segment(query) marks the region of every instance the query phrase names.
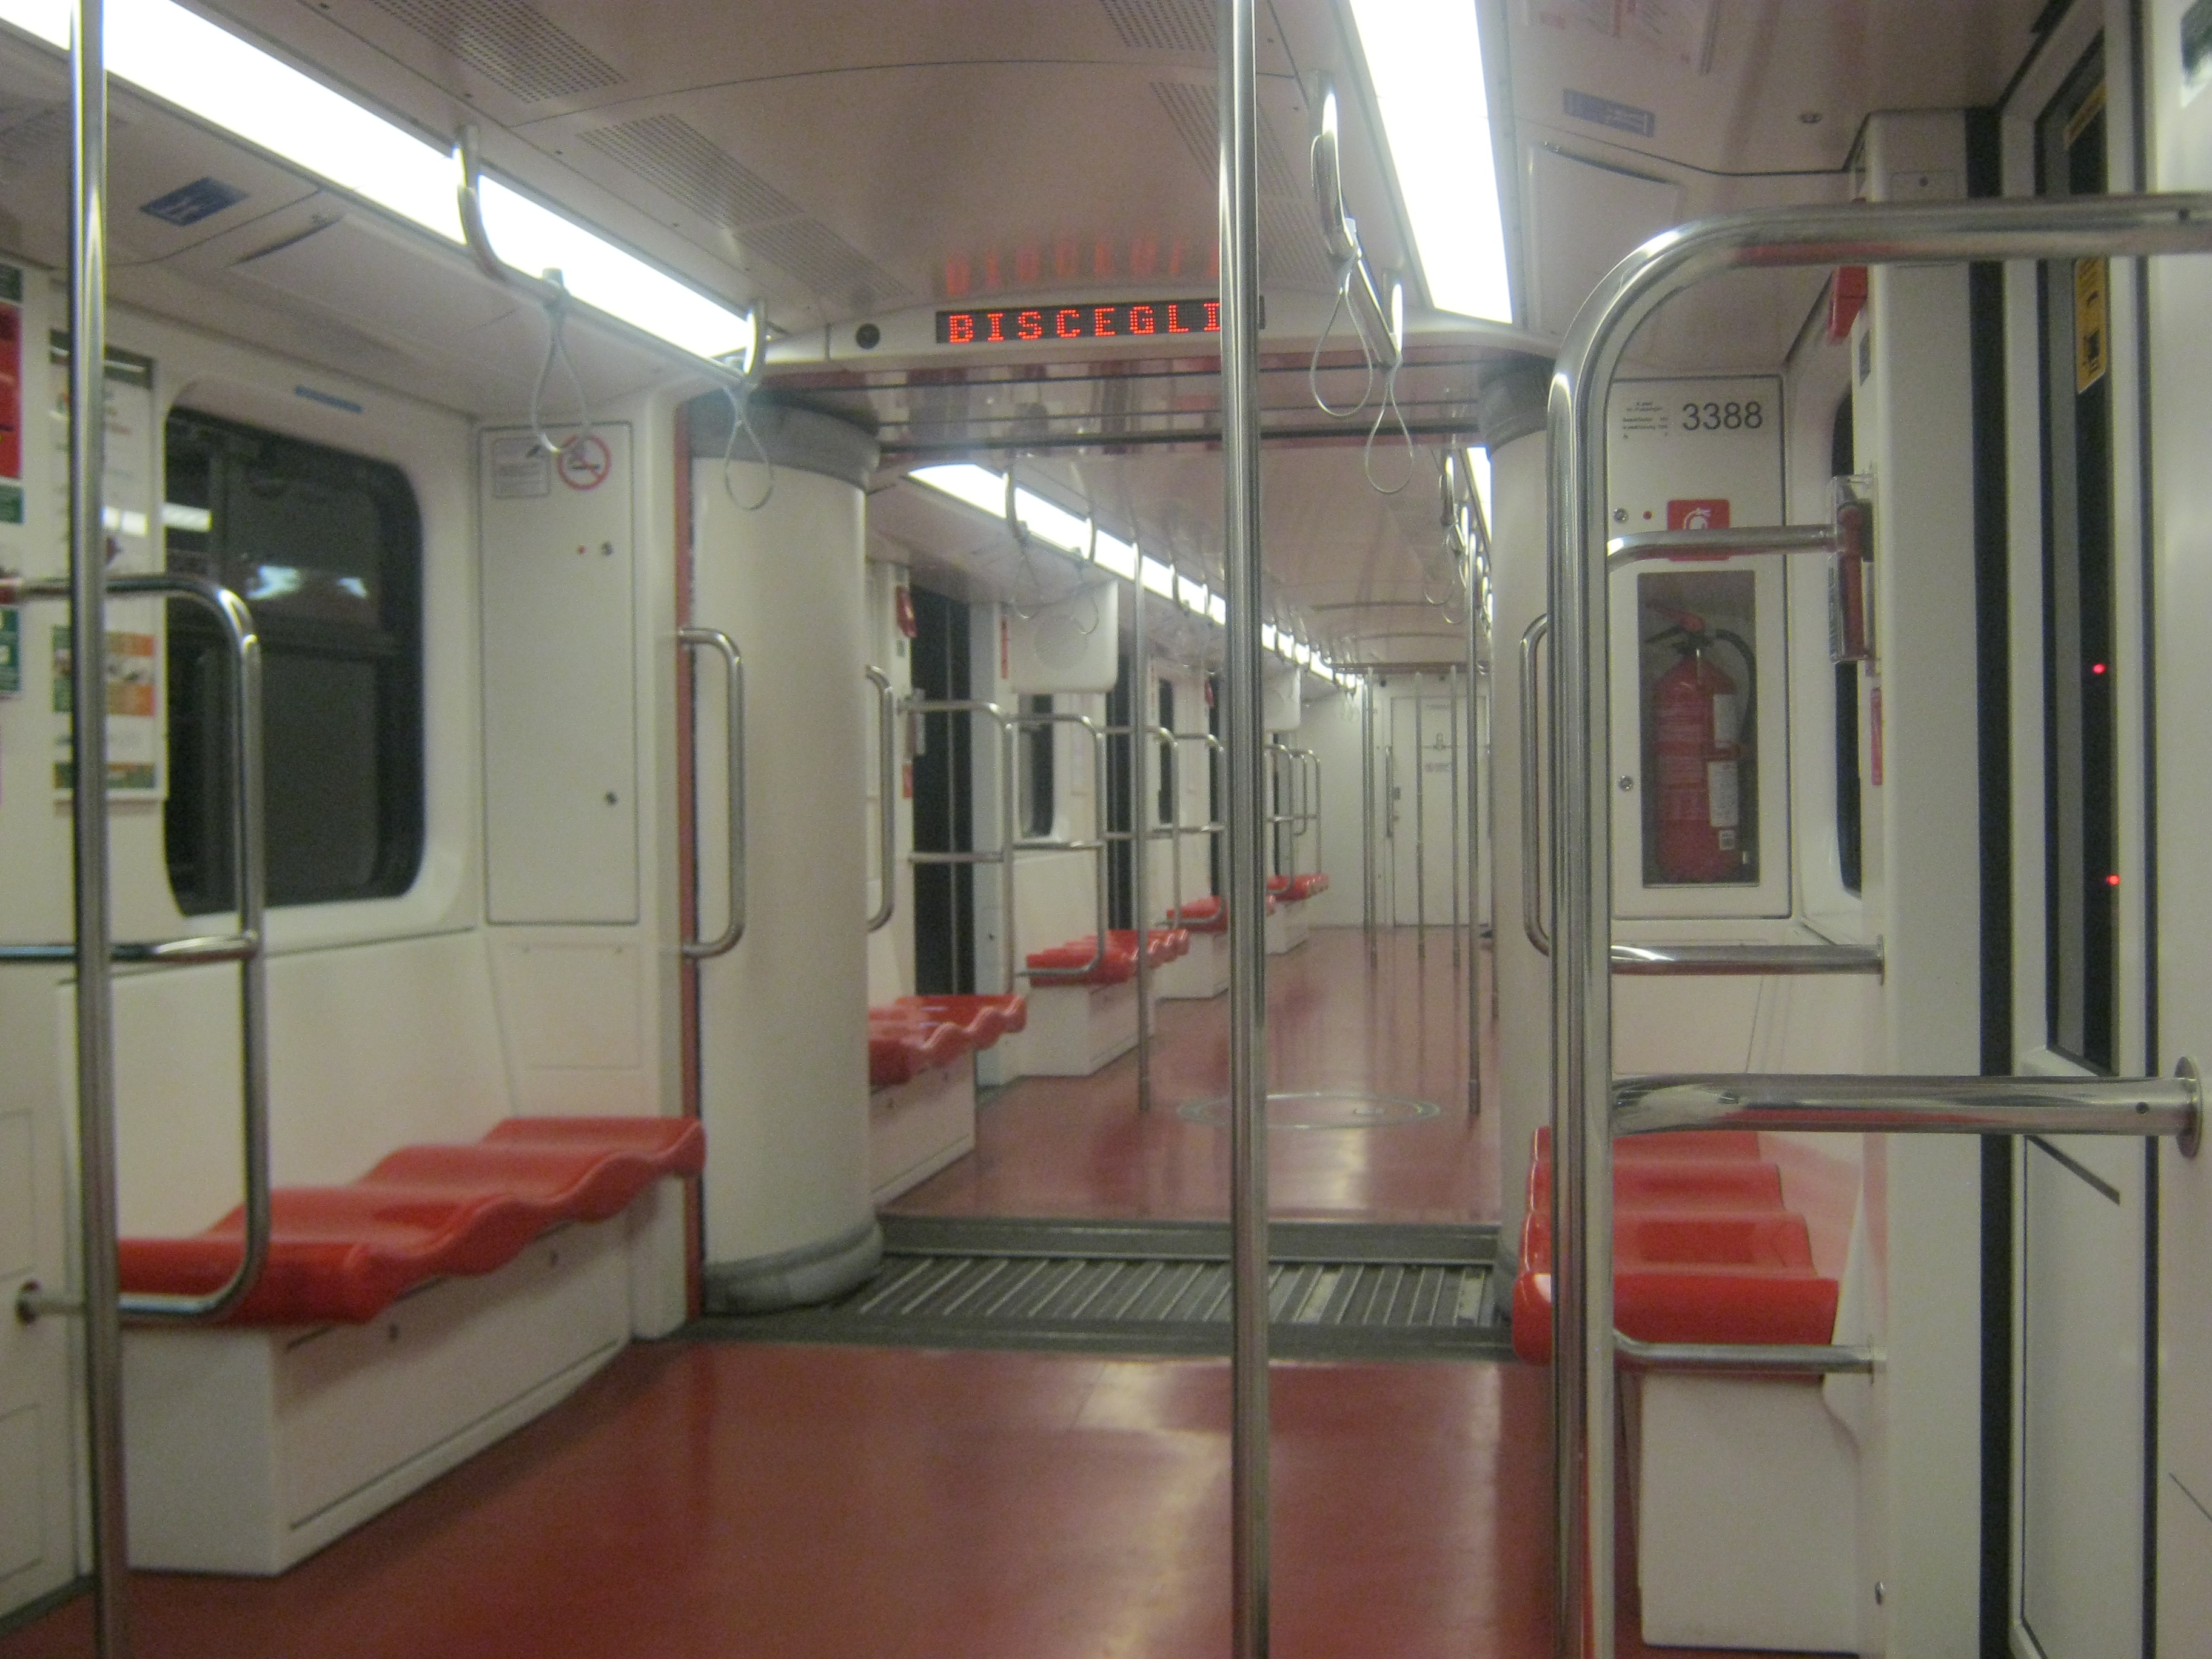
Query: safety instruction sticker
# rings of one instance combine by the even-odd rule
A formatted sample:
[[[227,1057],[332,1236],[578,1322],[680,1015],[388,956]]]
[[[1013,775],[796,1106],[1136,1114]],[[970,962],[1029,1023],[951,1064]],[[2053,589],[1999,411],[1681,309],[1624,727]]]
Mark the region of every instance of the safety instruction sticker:
[[[107,731],[109,787],[112,793],[137,796],[158,795],[161,786],[161,640],[155,633],[118,630],[107,634]],[[52,628],[52,703],[55,714],[67,717],[73,712],[71,634],[67,624]],[[56,734],[52,784],[57,792],[68,793],[74,786],[73,742],[65,728]]]
[[[14,607],[0,607],[0,697],[20,696],[22,688],[21,646],[21,611]]]
[[[542,497],[549,495],[552,465],[545,448],[532,436],[493,438],[490,447],[491,494],[495,500]]]
[[[21,271],[15,266],[0,264],[0,523],[21,525],[23,521],[22,465],[22,356]]]
[[[2105,376],[2108,365],[2108,331],[2106,323],[2106,262],[2100,258],[2077,258],[2074,267],[2075,373],[2077,396],[2087,392]]]

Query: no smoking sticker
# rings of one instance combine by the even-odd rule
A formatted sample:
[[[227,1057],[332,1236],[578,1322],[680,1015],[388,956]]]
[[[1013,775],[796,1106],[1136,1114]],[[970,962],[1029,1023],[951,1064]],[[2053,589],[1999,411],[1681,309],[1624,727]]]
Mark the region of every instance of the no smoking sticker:
[[[562,483],[574,490],[589,491],[604,483],[611,469],[611,457],[606,443],[595,434],[586,434],[563,445],[556,458],[556,469]]]

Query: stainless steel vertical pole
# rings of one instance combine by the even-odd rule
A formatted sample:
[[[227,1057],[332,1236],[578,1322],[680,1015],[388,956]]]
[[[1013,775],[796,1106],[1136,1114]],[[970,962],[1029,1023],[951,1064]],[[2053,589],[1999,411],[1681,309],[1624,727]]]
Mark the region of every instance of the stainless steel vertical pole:
[[[1256,161],[1255,0],[1218,0],[1217,40],[1224,556],[1226,738],[1229,774],[1228,896],[1231,982],[1232,1363],[1232,1650],[1236,1659],[1265,1659],[1269,1649],[1268,1381],[1265,890],[1265,732],[1261,699],[1261,562],[1257,360]]]
[[[1446,730],[1450,752],[1450,791],[1451,911],[1452,957],[1455,969],[1462,962],[1461,931],[1462,924],[1462,876],[1461,810],[1462,806],[1457,670],[1447,671],[1448,708],[1450,718]]]
[[[72,41],[74,168],[70,252],[68,471],[70,592],[76,1073],[83,1331],[96,1651],[105,1659],[124,1659],[130,1650],[118,1247],[106,753],[107,684],[103,482],[105,454],[105,288],[107,112],[104,44],[104,0],[76,0]]]
[[[1425,957],[1427,921],[1425,903],[1425,761],[1422,675],[1419,671],[1413,676],[1413,744],[1415,771],[1413,846],[1417,920],[1417,955]]]
[[[1150,681],[1147,599],[1142,579],[1142,556],[1140,553],[1132,618],[1131,690],[1127,721],[1131,783],[1132,902],[1139,943],[1136,962],[1137,1104],[1140,1113],[1152,1110],[1152,971],[1149,956],[1149,861],[1155,809],[1147,786],[1147,757],[1154,749],[1154,702]],[[1097,802],[1100,838],[1104,839],[1106,802]]]
[[[1361,814],[1363,896],[1363,926],[1371,965],[1376,948],[1375,820],[1376,772],[1375,748],[1375,679],[1370,674],[1362,681],[1362,810]]]
[[[1483,795],[1479,719],[1480,610],[1470,581],[1468,661],[1466,818],[1468,828],[1468,962],[1467,995],[1468,1074],[1468,1109],[1470,1117],[1479,1115],[1482,1102],[1482,1028],[1481,878],[1484,843]]]

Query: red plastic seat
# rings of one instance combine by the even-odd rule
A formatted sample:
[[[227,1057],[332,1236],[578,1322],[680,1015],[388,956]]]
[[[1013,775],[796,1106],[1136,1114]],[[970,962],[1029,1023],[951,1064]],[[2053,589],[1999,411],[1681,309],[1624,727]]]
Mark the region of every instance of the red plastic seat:
[[[962,1025],[928,1018],[903,1017],[894,1011],[872,1011],[868,1025],[870,1088],[887,1088],[903,1084],[927,1071],[950,1064],[971,1052],[975,1044]]]
[[[1687,1132],[1622,1139],[1614,1147],[1614,1303],[1616,1328],[1639,1340],[1738,1344],[1824,1344],[1832,1340],[1838,1295],[1838,1282],[1816,1272],[1805,1218],[1785,1206],[1778,1169],[1759,1157],[1757,1134],[1748,1132]],[[1551,1358],[1552,1238],[1548,1133],[1538,1131],[1513,1300],[1516,1353],[1533,1364]]]
[[[1227,933],[1228,917],[1224,901],[1218,896],[1206,896],[1189,900],[1178,909],[1170,909],[1167,919],[1169,923],[1188,933],[1219,934]],[[1279,907],[1277,898],[1270,893],[1267,900],[1267,914],[1274,914]]]
[[[897,1013],[957,1026],[967,1034],[972,1048],[978,1052],[989,1048],[1004,1035],[1022,1031],[1026,1026],[1027,1001],[1018,994],[951,994],[900,997],[891,1006]],[[872,1011],[872,1018],[880,1011]]]
[[[490,1273],[512,1260],[538,1234],[562,1222],[607,1220],[659,1178],[697,1174],[704,1161],[704,1134],[696,1119],[641,1117],[507,1120],[477,1144],[410,1146],[391,1153],[364,1177],[349,1185],[279,1188],[271,1195],[272,1237],[267,1263],[255,1287],[227,1322],[234,1324],[284,1325],[366,1322],[412,1286],[438,1277]],[[173,1239],[125,1239],[119,1247],[123,1287],[136,1291],[204,1295],[225,1281],[240,1259],[243,1226],[241,1208],[199,1235]]]

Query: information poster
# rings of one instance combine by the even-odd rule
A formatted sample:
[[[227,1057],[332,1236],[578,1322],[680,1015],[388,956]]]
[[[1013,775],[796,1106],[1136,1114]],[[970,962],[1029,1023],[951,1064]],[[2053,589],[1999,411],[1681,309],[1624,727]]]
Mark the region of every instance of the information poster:
[[[110,601],[107,640],[108,780],[111,794],[119,799],[160,799],[166,795],[165,661],[162,600],[136,599]],[[147,359],[111,352],[106,375],[105,537],[109,574],[146,574],[161,569],[152,363]],[[57,719],[53,739],[52,787],[58,795],[71,791],[76,769],[68,719],[72,708],[70,634],[64,624],[52,629],[52,708]],[[56,492],[65,493],[69,362],[67,337],[56,335],[49,344]],[[67,500],[57,500],[56,524],[68,524]]]

